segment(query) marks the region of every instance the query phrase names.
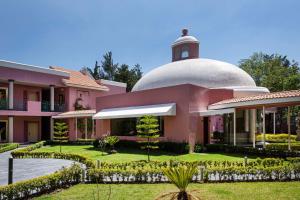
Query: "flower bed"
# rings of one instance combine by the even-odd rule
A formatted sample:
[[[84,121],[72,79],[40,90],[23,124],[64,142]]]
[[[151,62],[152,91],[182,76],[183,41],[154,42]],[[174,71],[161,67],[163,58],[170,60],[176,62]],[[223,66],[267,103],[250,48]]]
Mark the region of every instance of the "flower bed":
[[[60,188],[66,188],[72,185],[76,184],[80,182],[82,177],[82,169],[78,164],[74,164],[74,165],[68,168],[64,168],[52,174],[35,178],[28,180],[17,182],[13,184],[5,186],[0,186],[0,199],[2,200],[23,199],[27,199],[34,195],[41,194],[53,191]]]
[[[19,144],[17,143],[7,143],[3,144],[0,144],[0,153],[1,153],[15,149],[19,147]]]

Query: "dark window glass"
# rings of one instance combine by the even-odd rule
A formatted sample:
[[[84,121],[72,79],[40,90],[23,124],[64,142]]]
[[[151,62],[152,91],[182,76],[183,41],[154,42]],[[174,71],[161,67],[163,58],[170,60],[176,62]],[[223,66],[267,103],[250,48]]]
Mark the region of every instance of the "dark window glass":
[[[111,122],[111,135],[122,136],[136,136],[137,134],[136,126],[138,121],[138,118],[126,118],[122,119],[112,119]],[[158,121],[159,127],[158,127],[160,131],[160,136],[163,136],[164,134],[164,122],[163,117],[158,117]]]

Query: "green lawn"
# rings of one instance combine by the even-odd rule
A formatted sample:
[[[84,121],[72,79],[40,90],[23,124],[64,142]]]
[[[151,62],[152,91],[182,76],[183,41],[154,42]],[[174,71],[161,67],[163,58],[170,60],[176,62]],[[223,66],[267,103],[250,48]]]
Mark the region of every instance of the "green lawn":
[[[191,184],[188,189],[191,190],[198,190],[196,194],[201,200],[212,200],[217,199],[236,200],[255,200],[261,199],[265,200],[284,199],[286,200],[291,199],[300,199],[300,182],[259,182],[257,183],[228,183],[206,184]],[[65,190],[55,192],[51,194],[35,198],[37,200],[59,199],[64,200],[82,199],[89,200],[104,200],[108,199],[109,187],[111,187],[111,200],[152,200],[159,195],[167,192],[176,191],[175,185],[167,184],[113,184],[109,185],[99,184],[100,185],[92,184],[80,184]]]
[[[147,156],[145,151],[136,149],[119,149],[117,154],[105,154],[107,153],[102,154],[102,152],[96,149],[91,145],[63,145],[62,148],[62,152],[81,154],[95,160],[99,159],[98,160],[110,162],[125,162],[141,160],[147,160]],[[157,161],[167,161],[171,159],[176,160],[187,161],[210,160],[226,160],[230,161],[243,160],[245,156],[236,154],[208,153],[198,153],[178,155],[167,152],[159,151],[154,151],[151,155],[150,159]],[[59,148],[58,144],[53,146],[47,146],[34,150],[36,151],[59,152]]]

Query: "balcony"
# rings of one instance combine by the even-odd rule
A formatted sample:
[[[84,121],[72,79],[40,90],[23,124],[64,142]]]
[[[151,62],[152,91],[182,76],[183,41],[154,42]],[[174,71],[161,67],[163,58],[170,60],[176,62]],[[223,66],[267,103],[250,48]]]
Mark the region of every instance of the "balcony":
[[[8,99],[0,99],[0,110],[8,110]]]
[[[14,100],[14,105],[12,110],[21,111],[27,111],[27,103],[26,103],[23,101],[18,100]],[[0,110],[9,110],[9,104],[8,99],[0,99]]]
[[[51,112],[50,106],[50,102],[48,101],[42,101],[41,104],[41,111],[44,112]],[[65,104],[61,104],[55,103],[54,106],[54,111],[52,112],[64,112],[65,110]]]

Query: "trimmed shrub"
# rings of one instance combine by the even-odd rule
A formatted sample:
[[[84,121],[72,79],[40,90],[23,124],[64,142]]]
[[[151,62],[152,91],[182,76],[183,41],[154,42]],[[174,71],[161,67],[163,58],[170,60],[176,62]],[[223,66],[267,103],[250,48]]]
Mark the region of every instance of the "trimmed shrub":
[[[208,161],[186,162],[180,161],[158,162],[153,161],[148,163],[144,161],[124,163],[101,163],[100,168],[96,169],[95,168],[88,170],[88,181],[94,183],[153,183],[168,182],[168,180],[162,173],[163,169],[170,167],[175,167],[195,165],[198,166],[198,171],[193,178],[193,182],[204,181],[210,182],[239,181],[273,181],[296,180],[300,180],[300,161],[292,158],[292,161],[286,162],[282,159],[268,158],[270,159],[257,159],[246,163],[242,161]],[[201,166],[204,170],[200,170]]]
[[[220,152],[233,153],[237,153],[247,155],[251,155],[265,157],[277,157],[281,158],[294,157],[300,157],[300,152],[298,151],[287,151],[279,149],[272,149],[264,148],[266,149],[248,147],[236,146],[220,144],[210,144],[206,145],[206,151],[209,152]]]
[[[34,195],[41,194],[53,191],[60,188],[66,188],[80,182],[82,178],[82,168],[77,164],[75,164],[69,168],[64,168],[52,174],[31,179],[30,180],[20,181],[10,185],[4,186],[0,186],[0,199],[3,200],[24,199],[28,199]]]
[[[3,144],[0,144],[0,153],[1,153],[15,149],[19,147],[19,144],[17,143],[7,143]]]
[[[266,144],[266,149],[275,150],[285,151],[288,150],[288,143],[271,143],[267,145]],[[296,151],[300,151],[300,142],[294,142],[296,143],[291,143],[291,150]]]
[[[269,134],[265,134],[266,142],[278,142],[276,143],[284,142],[288,142],[288,134],[284,133],[278,134],[271,134],[267,133]],[[263,134],[259,134],[257,135],[256,136],[256,141],[263,141]],[[291,135],[291,141],[294,142],[296,141],[296,137],[298,136],[295,135]]]

